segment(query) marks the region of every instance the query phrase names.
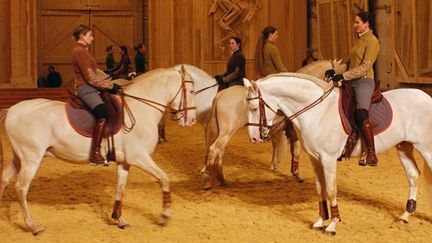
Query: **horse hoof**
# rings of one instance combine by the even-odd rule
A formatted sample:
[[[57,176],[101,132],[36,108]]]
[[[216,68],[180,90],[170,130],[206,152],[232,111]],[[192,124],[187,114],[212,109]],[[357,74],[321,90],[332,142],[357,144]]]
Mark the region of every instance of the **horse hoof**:
[[[322,231],[324,228],[322,226],[318,227],[314,227],[312,224],[310,228],[313,230],[320,231]]]
[[[304,181],[304,179],[299,175],[298,174],[294,175],[295,178],[298,183],[303,183]]]
[[[367,164],[365,159],[361,159],[360,161],[359,159],[358,165],[361,166],[366,166]]]
[[[410,222],[406,219],[400,218],[398,220],[399,223],[407,224]]]
[[[42,228],[38,228],[38,229],[32,231],[33,236],[34,236],[36,237],[41,235],[47,230],[45,229],[41,227]]]
[[[123,229],[124,229],[130,226],[128,222],[127,221],[123,219],[119,219],[119,223],[117,225],[118,228]]]
[[[334,231],[324,231],[324,234],[327,235],[332,236],[336,235],[336,232]]]
[[[159,220],[158,225],[162,226],[166,226],[169,220],[169,217],[167,216],[162,214]]]

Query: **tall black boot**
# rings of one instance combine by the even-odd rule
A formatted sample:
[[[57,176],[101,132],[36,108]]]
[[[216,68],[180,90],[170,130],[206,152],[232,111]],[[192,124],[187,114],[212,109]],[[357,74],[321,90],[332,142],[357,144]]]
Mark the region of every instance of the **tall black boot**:
[[[356,110],[356,119],[359,126],[366,145],[367,151],[367,155],[364,163],[359,165],[365,166],[366,165],[373,166],[377,166],[378,160],[376,156],[374,142],[374,137],[370,124],[369,117],[369,113],[367,110],[363,109],[358,109],[360,110]]]
[[[100,154],[101,142],[103,137],[106,124],[106,119],[102,118],[98,119],[94,128],[90,154],[90,164],[95,166],[98,165],[103,164],[107,164],[107,162],[105,158]]]

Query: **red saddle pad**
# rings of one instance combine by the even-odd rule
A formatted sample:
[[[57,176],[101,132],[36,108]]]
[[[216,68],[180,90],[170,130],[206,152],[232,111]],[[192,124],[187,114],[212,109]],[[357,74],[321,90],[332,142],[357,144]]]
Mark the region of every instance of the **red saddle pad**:
[[[65,105],[66,112],[69,123],[74,129],[77,132],[83,136],[92,138],[93,130],[96,122],[96,119],[92,113],[87,109],[79,109],[72,107],[68,101]],[[105,135],[111,134],[115,134],[119,132],[122,126],[122,119],[123,117],[121,99],[114,95],[111,95],[111,102],[106,102],[109,118],[105,130]]]
[[[392,124],[393,114],[391,106],[387,99],[384,96],[380,101],[376,103],[372,103],[369,112],[369,117],[373,133],[377,135],[383,132]],[[345,133],[348,135],[351,133],[352,128],[350,123],[343,110],[342,105],[342,94],[339,95],[338,106],[339,114],[342,122]]]

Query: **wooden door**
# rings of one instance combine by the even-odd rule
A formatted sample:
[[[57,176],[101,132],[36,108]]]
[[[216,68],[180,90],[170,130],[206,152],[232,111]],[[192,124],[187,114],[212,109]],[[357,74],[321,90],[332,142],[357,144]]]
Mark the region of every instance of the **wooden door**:
[[[95,39],[90,50],[91,54],[95,57],[102,69],[105,69],[106,46],[111,45],[117,46],[124,45],[128,47],[131,60],[134,56],[133,47],[136,43],[142,41],[142,0],[115,0],[110,1],[88,0],[39,0],[38,5],[38,71],[39,75],[46,76],[47,70],[49,65],[54,65],[61,74],[63,78],[63,85],[70,87],[73,83],[74,76],[71,66],[71,51],[76,44],[72,36],[72,32],[77,25],[82,24],[88,25],[92,29]],[[120,60],[120,52],[118,47],[115,56],[116,60]]]

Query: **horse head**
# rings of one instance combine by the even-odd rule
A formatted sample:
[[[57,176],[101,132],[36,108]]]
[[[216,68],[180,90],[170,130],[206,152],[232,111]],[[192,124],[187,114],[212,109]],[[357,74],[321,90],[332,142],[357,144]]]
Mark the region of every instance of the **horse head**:
[[[258,143],[269,138],[269,132],[272,125],[272,121],[275,114],[274,110],[263,100],[261,93],[256,83],[256,82],[243,79],[244,85],[247,89],[246,94],[246,101],[248,102],[249,108],[247,114],[248,124],[247,122],[249,138],[252,143]],[[266,112],[267,108],[270,110]]]
[[[183,126],[191,126],[196,123],[196,109],[195,104],[194,85],[194,81],[189,74],[185,70],[182,65],[179,72],[181,77],[181,84],[173,99],[169,104],[170,112],[175,115],[175,120],[178,120],[179,124]]]

